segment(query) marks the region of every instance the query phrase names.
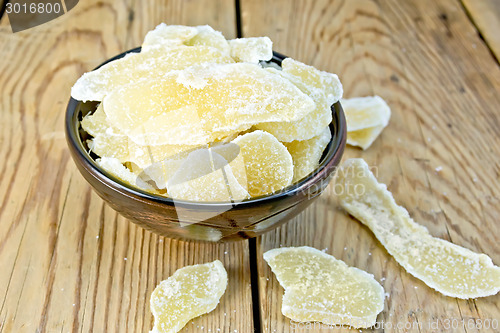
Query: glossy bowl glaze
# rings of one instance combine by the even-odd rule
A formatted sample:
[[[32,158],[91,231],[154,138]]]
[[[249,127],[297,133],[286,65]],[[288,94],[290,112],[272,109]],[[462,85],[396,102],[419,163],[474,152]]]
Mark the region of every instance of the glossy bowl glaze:
[[[342,157],[346,140],[346,122],[340,103],[332,105],[333,120],[330,126],[332,139],[325,150],[317,170],[307,177],[277,193],[247,200],[237,203],[210,203],[174,200],[170,198],[149,193],[128,185],[104,171],[95,162],[96,155],[88,152],[85,142],[90,137],[81,127],[80,122],[87,113],[95,111],[97,103],[93,102],[84,103],[71,98],[68,104],[65,121],[66,138],[72,157],[81,173],[100,197],[119,213],[131,221],[152,232],[168,237],[204,241],[222,241],[252,238],[277,227],[294,217],[312,203],[324,190],[332,177]],[[279,65],[285,57],[275,52],[272,61]],[[122,57],[128,52],[140,52],[140,47],[111,58],[105,63]]]

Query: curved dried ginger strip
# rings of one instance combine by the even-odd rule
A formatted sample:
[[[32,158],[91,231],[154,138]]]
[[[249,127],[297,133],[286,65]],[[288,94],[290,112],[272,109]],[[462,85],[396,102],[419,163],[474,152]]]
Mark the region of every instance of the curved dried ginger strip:
[[[282,303],[282,313],[287,317],[298,322],[318,321],[329,325],[348,325],[354,327],[369,327],[375,324],[377,315],[384,309],[384,290],[371,274],[357,268],[348,266],[342,261],[314,248],[304,246],[300,247],[279,248],[270,250],[264,253],[264,258],[271,268],[280,284],[285,290]]]
[[[366,163],[363,159],[351,159],[346,161],[337,173],[337,183],[343,187],[339,197],[340,203],[344,209],[372,230],[376,237],[400,265],[408,272],[425,283],[430,287],[447,296],[465,299],[494,295],[500,291],[500,267],[493,265],[491,258],[484,254],[479,254],[450,242],[431,236],[426,228],[413,221],[405,208],[397,205],[392,195],[384,184],[379,184]]]
[[[208,313],[215,309],[226,289],[227,285],[227,273],[220,260],[209,263],[189,266],[179,269],[171,276],[167,279],[163,281],[156,287],[151,296],[150,303],[151,311],[154,317],[154,326],[151,333],[172,333],[179,332],[190,320],[203,314]]]

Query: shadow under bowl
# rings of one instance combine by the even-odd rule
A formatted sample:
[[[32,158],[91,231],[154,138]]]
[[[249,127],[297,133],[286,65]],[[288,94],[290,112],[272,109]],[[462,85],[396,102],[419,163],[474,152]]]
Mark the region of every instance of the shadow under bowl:
[[[300,181],[276,193],[235,203],[211,203],[175,200],[164,196],[152,194],[131,186],[111,175],[99,167],[94,160],[99,157],[88,151],[85,141],[91,137],[81,128],[80,122],[87,113],[95,111],[97,102],[84,103],[71,98],[66,111],[65,126],[66,137],[71,155],[80,172],[99,196],[121,215],[142,227],[162,236],[182,239],[214,242],[247,239],[252,238],[274,229],[295,216],[311,204],[324,190],[333,176],[342,157],[346,141],[346,120],[339,101],[331,107],[333,120],[330,126],[332,138],[324,152],[318,168],[311,174]],[[275,52],[271,62],[280,65],[285,56]],[[129,52],[139,52],[141,48],[136,48],[110,59],[101,65],[122,57]]]

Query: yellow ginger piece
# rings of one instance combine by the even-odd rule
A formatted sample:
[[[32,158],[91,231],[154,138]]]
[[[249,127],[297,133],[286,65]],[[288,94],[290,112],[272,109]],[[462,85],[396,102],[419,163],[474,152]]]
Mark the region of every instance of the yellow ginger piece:
[[[291,184],[293,176],[293,163],[292,158],[285,146],[269,133],[262,131],[255,131],[238,137],[232,142],[240,147],[240,153],[243,158],[245,166],[248,192],[252,198],[253,197],[269,194],[280,190]],[[237,170],[234,172],[239,175],[243,171]]]
[[[371,274],[357,268],[347,266],[344,262],[309,246],[272,249],[264,253],[264,258],[271,268],[280,284],[285,290],[282,303],[282,314],[296,322],[305,322],[316,321],[332,325],[347,325],[358,328],[371,326],[375,324],[377,315],[384,309],[384,290]]]
[[[110,125],[101,103],[95,112],[84,117],[81,123],[83,129],[88,133],[94,137],[89,143],[89,147],[93,152],[102,157],[112,157],[118,159],[121,163],[132,162],[141,168],[145,168],[153,163],[164,160],[166,158],[177,154],[181,152],[193,149],[196,146],[182,145],[172,145],[144,146],[138,145],[131,140],[118,129]]]
[[[146,183],[141,181],[137,176],[123,165],[118,159],[109,157],[102,157],[95,162],[104,170],[118,179],[124,182],[132,185],[144,190],[152,192],[155,190],[153,187]]]
[[[272,45],[272,41],[267,37],[252,37],[248,38],[241,38],[229,40],[230,54],[236,61],[240,62],[259,63],[259,61],[266,61],[271,60],[273,56]]]
[[[350,132],[347,132],[347,144],[354,146],[358,146],[365,150],[369,148],[375,140],[381,133],[386,126],[377,126]]]
[[[140,175],[145,179],[149,179],[153,181],[158,189],[162,190],[166,190],[168,181],[182,165],[192,151],[185,151],[168,157],[161,161],[156,162],[147,167],[143,171],[143,175]]]
[[[198,29],[194,27],[178,25],[168,25],[164,23],[160,23],[154,30],[148,32],[146,35],[142,45],[142,51],[147,52],[153,49],[163,46],[171,47],[176,45],[180,45],[186,43],[198,34]]]
[[[90,150],[96,154],[101,157],[108,157],[115,158],[121,162],[121,163],[125,163],[132,160],[137,161],[136,159],[132,158],[130,152],[128,144],[128,139],[125,135],[112,133],[108,135],[108,134],[99,135],[88,141],[88,146]],[[145,167],[139,163],[138,166]]]
[[[210,312],[215,309],[226,289],[227,285],[227,273],[220,260],[209,263],[184,267],[178,270],[171,276],[167,279],[163,281],[156,287],[151,296],[150,303],[151,311],[154,317],[154,326],[151,333],[175,333],[180,331],[191,319]]]
[[[484,254],[479,254],[450,242],[431,236],[425,227],[414,222],[405,208],[397,205],[392,195],[384,184],[379,184],[366,163],[363,159],[351,159],[346,161],[337,173],[337,184],[343,187],[339,197],[341,205],[344,209],[368,227],[397,262],[411,274],[425,283],[430,287],[447,296],[465,299],[489,296],[497,294],[500,290],[500,267],[493,265],[491,258]]]
[[[160,162],[155,163],[146,168],[141,176],[145,180],[152,180],[158,189],[166,189],[172,198],[180,200],[211,201],[241,201],[249,197],[246,187],[246,182],[239,182],[245,175],[236,177],[233,173],[233,167],[241,168],[242,163],[239,156],[234,160],[229,162],[211,148],[201,148],[189,151],[184,151],[178,154],[171,156]],[[237,172],[241,173],[240,169]]]
[[[312,87],[318,89],[318,93],[321,91],[326,97],[327,103],[331,105],[338,101],[342,96],[343,92],[343,88],[337,75],[316,69],[315,67],[307,65],[291,58],[285,58],[282,63],[282,68],[284,72],[300,78],[304,84]]]
[[[306,65],[290,58],[286,58],[282,63],[283,70],[279,71],[274,68],[267,68],[268,71],[286,79],[295,85],[303,92],[312,98],[316,104],[315,110],[299,120],[288,122],[274,122],[258,124],[256,128],[264,130],[272,134],[279,140],[283,142],[290,142],[296,140],[304,141],[320,135],[324,128],[328,126],[332,120],[332,114],[331,105],[338,101],[342,97],[343,89],[337,75],[321,71],[311,66]]]
[[[227,161],[220,155],[207,149],[199,149],[190,153],[168,180],[166,184],[168,194],[175,199],[197,201],[220,202],[228,202],[232,200],[239,201],[248,198],[248,192],[239,184],[232,171]],[[172,168],[170,170],[166,172],[172,172]]]
[[[284,143],[292,157],[294,166],[294,174],[292,182],[294,183],[302,179],[306,176],[315,171],[319,164],[320,159],[326,147],[331,139],[331,132],[329,127],[326,127],[319,136],[314,137],[308,140],[300,141],[293,141],[288,143]]]
[[[221,32],[215,30],[207,25],[194,27],[174,25],[167,25],[162,23],[153,30],[149,32],[146,36],[141,49],[146,52],[160,48],[170,48],[182,45],[195,46],[200,45],[214,48],[226,55],[230,55],[230,48],[228,42],[224,37]]]
[[[102,102],[97,107],[96,111],[88,114],[82,119],[81,124],[82,128],[89,134],[95,137],[99,135],[105,134],[108,129],[110,125],[104,112]]]
[[[248,128],[254,124],[267,121],[296,121],[314,110],[315,102],[292,84],[254,64],[244,63],[235,64],[217,65],[213,64],[191,68],[173,73],[160,79],[139,82],[119,87],[104,99],[104,110],[111,124],[125,133],[135,142],[142,145],[181,144],[204,144]]]
[[[160,78],[174,70],[180,70],[195,65],[203,63],[218,63],[225,64],[234,62],[230,56],[222,53],[215,48],[202,45],[193,46],[178,45],[171,47],[161,47],[150,50],[148,52],[134,53],[129,53],[123,58],[112,61],[93,71],[84,74],[80,77],[72,88],[71,95],[75,99],[83,101],[102,101],[104,97],[116,88],[131,83],[133,84],[139,81]]]
[[[385,101],[380,96],[370,96],[347,99],[342,99],[341,103],[346,116],[347,130],[347,143],[354,146],[360,146],[363,150],[368,149],[385,127],[388,125],[391,114],[391,110]]]
[[[243,154],[240,153],[240,147],[236,144],[232,142],[214,145],[210,149],[210,151],[221,156],[226,160],[229,165],[231,169],[232,173],[240,185],[248,192],[248,183],[245,164],[245,160]]]
[[[215,30],[207,25],[202,26],[196,26],[197,34],[185,43],[186,45],[193,46],[200,45],[212,47],[217,49],[224,54],[229,55],[230,53],[230,47],[228,41],[224,37],[221,32]]]

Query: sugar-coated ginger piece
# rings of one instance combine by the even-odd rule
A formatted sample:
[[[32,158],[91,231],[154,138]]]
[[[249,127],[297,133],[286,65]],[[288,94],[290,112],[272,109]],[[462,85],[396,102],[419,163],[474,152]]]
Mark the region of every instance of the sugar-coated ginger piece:
[[[229,55],[230,53],[230,47],[228,41],[224,37],[221,32],[215,30],[207,25],[202,26],[196,26],[197,34],[189,40],[185,42],[186,45],[193,46],[200,45],[212,47],[217,49],[223,53]]]
[[[215,48],[202,45],[193,46],[175,45],[175,46],[163,48],[163,47],[153,49],[147,52],[133,53],[129,53],[124,57],[110,62],[93,71],[85,73],[80,77],[72,88],[71,92],[71,96],[75,99],[83,101],[102,101],[104,97],[116,88],[126,84],[135,83],[141,80],[148,80],[156,78],[160,78],[172,71],[179,70],[195,65],[203,63],[230,63],[234,62],[230,56],[222,53]]]
[[[347,126],[347,143],[351,145],[360,147],[364,150],[370,147],[371,145],[380,134],[384,128],[388,125],[391,114],[391,110],[385,101],[380,96],[368,96],[341,100],[341,104],[345,113]]]
[[[300,141],[293,141],[288,143],[284,143],[292,157],[294,165],[294,176],[292,182],[296,182],[302,179],[306,176],[315,171],[319,164],[323,152],[331,139],[331,132],[329,126],[323,129],[321,134],[308,140]]]
[[[321,134],[322,130],[330,124],[332,120],[332,112],[331,108],[332,104],[338,101],[342,95],[343,89],[337,75],[321,71],[311,66],[306,65],[290,58],[287,58],[282,62],[283,70],[278,70],[274,68],[267,68],[268,71],[280,76],[289,81],[314,100],[316,106],[315,110],[299,120],[288,122],[273,122],[257,124],[257,128],[267,131],[283,142],[289,142],[297,140],[301,141],[310,139]]]
[[[95,138],[89,140],[88,145],[91,151],[102,157],[110,157],[118,159],[122,163],[131,162],[143,169],[154,163],[188,150],[193,150],[196,146],[190,145],[169,145],[147,146],[139,145],[132,141],[121,131],[110,124],[104,111],[102,102],[95,112],[84,117],[81,123],[83,129]]]
[[[198,30],[196,27],[177,25],[168,25],[164,23],[160,23],[154,30],[149,31],[146,35],[142,45],[142,50],[146,52],[152,49],[158,48],[160,46],[165,45],[169,47],[182,44],[187,42],[198,34]]]
[[[101,168],[119,180],[132,185],[149,192],[154,192],[155,190],[153,187],[146,183],[141,181],[137,176],[123,165],[118,159],[110,157],[102,157],[96,160],[96,162]]]
[[[327,103],[331,105],[340,100],[343,94],[343,87],[337,75],[327,72],[319,70],[314,67],[293,59],[291,58],[287,58],[282,61],[282,69],[284,72],[300,78],[304,84],[319,90],[326,96]]]
[[[378,183],[366,162],[362,159],[351,159],[346,161],[337,173],[337,185],[341,186],[339,198],[341,206],[350,214],[367,226],[381,243],[400,265],[404,267],[406,271],[422,281],[435,290],[447,296],[465,299],[489,296],[497,294],[500,290],[500,267],[494,265],[490,257],[484,254],[477,253],[442,239],[433,237],[424,226],[417,224],[409,215],[407,210],[397,204],[385,185]]]
[[[273,55],[272,45],[272,41],[267,37],[251,37],[247,38],[241,38],[229,40],[230,54],[236,61],[240,62],[259,63],[259,61],[267,61],[272,59]]]
[[[253,197],[269,194],[280,190],[291,184],[293,176],[293,163],[292,158],[286,147],[270,134],[263,131],[258,130],[238,137],[231,142],[240,147],[240,153],[243,157],[246,174],[248,193]],[[234,172],[241,173],[241,169]]]
[[[217,260],[209,263],[189,266],[179,269],[171,276],[167,279],[163,281],[156,287],[151,296],[150,303],[151,311],[154,317],[154,326],[151,333],[175,333],[180,331],[191,319],[210,312],[214,310],[218,304],[227,287],[227,273],[221,261]]]
[[[204,144],[226,136],[237,131],[244,131],[255,123],[274,121],[291,121],[298,120],[314,110],[315,104],[313,100],[292,84],[254,64],[244,63],[221,65],[213,64],[190,68],[167,75],[160,79],[143,81],[119,87],[104,99],[104,110],[111,124],[125,133],[135,142],[142,145],[181,144]]]
[[[371,274],[357,268],[348,266],[342,261],[330,255],[311,247],[299,247],[279,248],[270,250],[264,253],[264,258],[271,268],[280,284],[285,290],[282,303],[282,314],[296,322],[305,322],[316,321],[331,325],[347,325],[358,328],[371,326],[375,324],[377,315],[384,309],[384,290]]]
[[[235,177],[229,164],[222,156],[208,149],[199,149],[190,153],[168,180],[166,185],[167,191],[172,198],[181,200],[219,202],[240,201],[249,197],[247,191],[240,185]]]

